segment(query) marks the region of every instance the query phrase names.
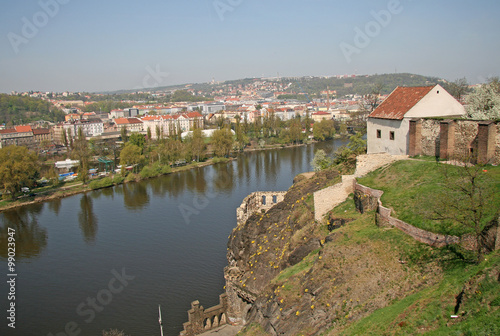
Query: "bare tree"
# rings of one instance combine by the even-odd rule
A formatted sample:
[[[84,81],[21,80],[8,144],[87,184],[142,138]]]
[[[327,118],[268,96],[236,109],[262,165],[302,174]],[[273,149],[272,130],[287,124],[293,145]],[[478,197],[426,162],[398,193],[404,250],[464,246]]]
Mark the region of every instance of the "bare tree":
[[[459,167],[447,165],[443,165],[443,180],[441,189],[433,200],[435,203],[432,210],[433,214],[432,219],[440,220],[447,225],[451,225],[458,226],[459,230],[465,233],[470,232],[474,238],[475,244],[474,248],[476,255],[476,262],[481,262],[485,246],[482,237],[485,227],[498,217],[498,205],[495,199],[495,182],[487,173],[486,167],[481,165],[473,165],[471,156],[456,162],[461,162]]]

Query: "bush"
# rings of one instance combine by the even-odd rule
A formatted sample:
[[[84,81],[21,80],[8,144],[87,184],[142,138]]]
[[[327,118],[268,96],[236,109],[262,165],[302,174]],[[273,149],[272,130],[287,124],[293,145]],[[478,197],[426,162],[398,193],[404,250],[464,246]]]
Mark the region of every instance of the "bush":
[[[132,172],[130,172],[125,178],[125,182],[127,182],[136,181],[137,179],[137,175]]]
[[[323,170],[327,168],[331,165],[333,161],[330,157],[326,156],[326,154],[324,150],[321,149],[316,151],[315,155],[311,163],[311,165],[316,172],[319,171]]]
[[[95,180],[93,180],[89,185],[89,187],[93,190],[104,188],[108,187],[113,186],[113,180],[109,177],[104,177],[106,178]]]
[[[170,173],[171,171],[171,167],[167,165],[163,165],[157,162],[152,165],[148,165],[143,168],[140,173],[141,178],[143,179],[155,177]]]
[[[113,179],[113,183],[116,185],[122,184],[125,179],[124,177],[119,174],[116,174]]]
[[[229,161],[229,159],[228,158],[220,157],[214,157],[212,160],[212,161],[214,164],[219,163],[224,163]]]

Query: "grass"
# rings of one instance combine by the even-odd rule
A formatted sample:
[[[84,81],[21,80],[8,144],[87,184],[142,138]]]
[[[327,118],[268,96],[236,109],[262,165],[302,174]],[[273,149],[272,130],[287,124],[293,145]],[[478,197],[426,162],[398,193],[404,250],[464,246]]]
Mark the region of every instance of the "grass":
[[[451,196],[443,192],[445,184],[445,172],[450,177],[450,181],[457,181],[463,168],[427,161],[406,160],[397,162],[390,166],[379,169],[358,180],[358,182],[369,187],[385,191],[381,199],[385,206],[393,209],[393,216],[422,229],[443,234],[461,235],[471,232],[471,228],[466,228],[450,220],[434,220],[436,206],[443,202],[443,198]],[[487,200],[491,203],[484,209],[489,213],[484,217],[491,220],[500,206],[500,167],[487,166],[481,178],[488,181],[486,189],[495,197]]]
[[[316,259],[319,252],[319,249],[312,252],[301,261],[293,266],[289,267],[284,270],[270,282],[273,284],[283,283],[293,276],[302,273],[309,271],[312,267]]]
[[[363,335],[368,334],[375,335],[398,334],[410,335],[417,334],[442,335],[500,335],[500,284],[496,278],[499,274],[495,273],[500,264],[500,254],[498,250],[496,253],[490,254],[484,262],[479,265],[459,266],[445,272],[443,280],[435,285],[409,296],[373,313],[367,317],[353,324],[343,332],[343,335]],[[457,320],[450,317],[455,314],[456,297],[463,289],[465,290],[464,298],[459,308]]]

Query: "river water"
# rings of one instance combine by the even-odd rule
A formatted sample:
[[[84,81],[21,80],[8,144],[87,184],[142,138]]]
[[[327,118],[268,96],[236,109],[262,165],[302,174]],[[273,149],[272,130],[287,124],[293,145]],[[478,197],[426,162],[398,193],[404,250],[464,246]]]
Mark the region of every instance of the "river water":
[[[245,153],[234,161],[172,174],[161,177],[20,208],[0,214],[0,274],[3,279],[0,284],[0,335],[38,336],[101,335],[104,329],[116,328],[131,336],[160,335],[157,306],[161,304],[165,335],[178,335],[187,319],[187,312],[193,300],[198,300],[206,308],[216,305],[224,287],[223,269],[226,264],[226,247],[228,236],[236,224],[236,209],[247,195],[255,191],[286,191],[291,185],[296,174],[312,170],[310,164],[316,149],[322,148],[330,154],[343,142],[336,140],[301,147]],[[15,280],[15,300],[7,300],[10,288],[8,284],[7,245],[8,227],[15,230],[16,247]],[[8,327],[7,312],[10,302],[15,302],[16,314],[15,329]]]

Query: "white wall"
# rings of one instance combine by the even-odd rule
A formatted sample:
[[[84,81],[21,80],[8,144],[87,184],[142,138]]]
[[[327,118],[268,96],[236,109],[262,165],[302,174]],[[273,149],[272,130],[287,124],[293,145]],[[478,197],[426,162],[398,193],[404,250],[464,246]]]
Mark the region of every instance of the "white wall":
[[[405,118],[443,117],[461,116],[465,114],[465,108],[452,96],[443,88],[439,85],[437,85],[409,111],[405,114]]]
[[[368,118],[367,127],[367,153],[370,154],[383,152],[394,155],[407,155],[409,147],[409,119],[397,120]],[[389,140],[391,130],[395,132],[394,140]],[[377,130],[381,130],[381,138],[377,138]]]

